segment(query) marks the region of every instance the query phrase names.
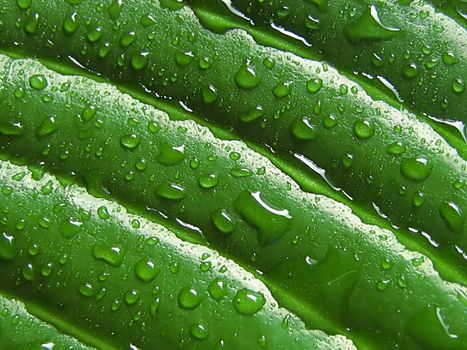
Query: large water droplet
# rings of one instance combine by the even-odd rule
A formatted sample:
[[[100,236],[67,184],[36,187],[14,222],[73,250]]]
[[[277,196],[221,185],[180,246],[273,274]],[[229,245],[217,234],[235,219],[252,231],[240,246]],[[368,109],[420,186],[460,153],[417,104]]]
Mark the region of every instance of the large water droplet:
[[[201,324],[196,324],[191,327],[190,332],[193,337],[197,339],[202,340],[206,339],[208,337],[209,333],[205,325]]]
[[[258,312],[262,309],[265,304],[266,300],[263,295],[263,294],[259,292],[255,292],[245,288],[240,290],[239,290],[233,300],[234,307],[240,314],[247,315],[252,315]]]
[[[142,281],[145,282],[149,282],[153,280],[157,275],[159,271],[154,262],[150,260],[144,259],[142,259],[136,264],[135,269],[135,273],[138,278]]]
[[[428,162],[425,158],[419,157],[417,158],[402,158],[401,165],[400,169],[403,176],[408,179],[414,181],[419,182],[423,181],[429,177],[432,171],[431,167],[428,166]]]
[[[374,125],[368,120],[366,119],[360,119],[356,121],[355,122],[353,126],[354,132],[355,134],[358,138],[363,140],[371,138],[374,135],[375,131]]]
[[[394,37],[401,29],[384,26],[379,18],[377,8],[372,4],[358,19],[345,26],[344,33],[347,39],[354,44],[364,41],[377,41],[388,40]]]
[[[458,205],[453,202],[445,202],[440,206],[439,211],[441,216],[448,226],[453,232],[460,233],[462,232],[464,221],[461,210]]]
[[[136,148],[139,145],[141,140],[140,137],[135,134],[126,134],[128,135],[124,135],[120,138],[120,142],[123,147],[128,149],[132,149]]]
[[[174,183],[165,183],[158,186],[155,191],[155,194],[160,197],[165,199],[172,200],[179,200],[183,199],[186,195],[186,191],[184,187],[182,185]]]
[[[238,87],[242,89],[252,89],[256,87],[261,83],[261,79],[258,77],[254,68],[248,59],[240,68],[237,72],[234,77],[235,82]]]
[[[156,158],[158,162],[164,165],[168,166],[172,166],[181,163],[185,158],[185,149],[184,145],[178,146],[172,146],[166,143],[161,145],[160,152]]]
[[[5,232],[0,233],[0,260],[7,261],[13,260],[16,256],[17,253],[16,250],[14,242],[14,237],[9,235]]]
[[[272,244],[283,236],[290,228],[292,218],[287,209],[279,209],[272,204],[264,200],[260,192],[251,192],[244,191],[234,200],[234,207],[241,216],[250,224],[258,230],[258,241],[260,245],[265,246]]]
[[[181,307],[185,309],[193,309],[197,307],[201,302],[202,300],[202,296],[197,290],[192,287],[188,286],[189,287],[184,287],[180,292],[178,296],[178,302],[180,306]]]
[[[44,119],[44,120],[37,129],[36,134],[37,137],[43,137],[51,134],[57,131],[59,128],[58,122],[56,116],[51,115]]]
[[[48,84],[46,77],[42,74],[35,74],[37,75],[32,75],[29,79],[29,83],[32,88],[36,90],[42,90],[46,88]]]
[[[95,244],[92,249],[92,254],[95,259],[103,261],[112,266],[116,267],[120,266],[123,260],[124,256],[123,251],[118,247],[112,246],[110,247],[105,245],[99,244]]]
[[[312,120],[308,117],[297,118],[292,124],[291,127],[291,132],[294,137],[299,140],[312,140],[316,138],[318,133],[317,132],[316,128],[311,121]]]

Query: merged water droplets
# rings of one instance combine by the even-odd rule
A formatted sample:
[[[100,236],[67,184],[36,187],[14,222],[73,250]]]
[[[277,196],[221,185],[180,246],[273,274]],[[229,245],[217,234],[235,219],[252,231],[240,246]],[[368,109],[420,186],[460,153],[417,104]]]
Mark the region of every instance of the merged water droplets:
[[[244,191],[234,200],[234,207],[239,214],[250,224],[258,230],[258,241],[260,245],[265,246],[272,244],[283,236],[290,228],[292,217],[287,209],[280,209],[271,204],[263,198],[261,192],[250,192]]]

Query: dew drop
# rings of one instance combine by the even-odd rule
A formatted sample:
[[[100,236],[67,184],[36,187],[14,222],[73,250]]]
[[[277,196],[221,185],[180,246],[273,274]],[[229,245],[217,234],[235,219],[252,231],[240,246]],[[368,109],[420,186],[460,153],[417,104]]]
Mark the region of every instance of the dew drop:
[[[208,287],[208,292],[211,298],[217,301],[221,300],[223,298],[227,295],[227,286],[225,282],[221,279],[217,278],[212,281],[211,282]]]
[[[42,74],[35,74],[37,75],[32,75],[29,79],[29,83],[32,88],[36,90],[42,90],[46,88],[48,84],[46,77]]]
[[[195,339],[202,340],[206,339],[208,337],[209,333],[205,325],[201,324],[196,324],[192,326],[190,330],[190,333]]]
[[[315,78],[310,80],[309,80],[306,85],[308,92],[314,94],[316,93],[322,88],[323,82],[321,78]]]
[[[283,98],[287,96],[291,93],[292,89],[292,82],[284,82],[276,85],[273,90],[273,95],[277,98]]]
[[[95,292],[93,285],[89,283],[83,283],[78,286],[78,292],[83,296],[87,298],[89,298],[93,296]]]
[[[318,133],[310,118],[305,116],[301,118],[296,119],[292,124],[290,129],[293,136],[298,140],[313,140],[317,137]]]
[[[439,209],[440,215],[447,225],[453,232],[457,233],[461,233],[464,225],[464,221],[461,210],[457,204],[453,202],[444,202]]]
[[[235,83],[239,88],[248,90],[257,87],[261,83],[261,79],[258,77],[254,68],[248,59],[240,68],[234,76]]]
[[[135,134],[125,134],[127,135],[123,135],[120,139],[120,142],[123,147],[127,149],[134,149],[139,145],[141,140],[140,137]]]
[[[112,266],[116,267],[120,266],[123,260],[124,256],[121,248],[112,246],[112,247],[107,246],[100,244],[95,244],[92,249],[92,254],[95,259],[103,261]]]
[[[259,292],[255,292],[251,290],[245,288],[239,290],[233,299],[233,303],[235,308],[238,313],[245,315],[251,315],[255,314],[261,310],[265,304],[266,300],[263,295],[263,294]]]
[[[202,175],[198,180],[199,185],[201,188],[208,189],[216,187],[218,185],[219,179],[217,174],[210,174],[206,175]]]
[[[355,134],[359,139],[364,140],[371,138],[374,135],[375,131],[374,125],[368,120],[364,119],[360,119],[354,122],[353,129]]]
[[[420,182],[425,180],[431,175],[432,169],[428,166],[428,162],[425,158],[419,157],[417,158],[402,158],[400,169],[403,176],[408,179],[416,182]]]
[[[202,297],[198,291],[192,287],[188,286],[189,287],[184,287],[180,292],[178,296],[178,302],[180,306],[181,307],[185,309],[193,309],[197,307],[201,302],[202,301]]]
[[[135,269],[135,273],[136,275],[141,281],[146,282],[150,282],[158,275],[159,271],[153,261],[145,259],[142,259],[136,264]]]
[[[132,290],[127,291],[124,296],[125,303],[129,306],[133,305],[139,300],[140,296],[140,291],[136,289],[132,289]]]
[[[186,195],[186,191],[184,187],[182,185],[174,183],[165,183],[158,186],[155,191],[155,194],[160,197],[165,199],[172,200],[174,201],[183,199]]]
[[[172,146],[164,142],[161,146],[160,151],[156,159],[160,163],[167,166],[171,166],[176,165],[182,162],[185,158],[185,149],[184,145],[178,146]]]

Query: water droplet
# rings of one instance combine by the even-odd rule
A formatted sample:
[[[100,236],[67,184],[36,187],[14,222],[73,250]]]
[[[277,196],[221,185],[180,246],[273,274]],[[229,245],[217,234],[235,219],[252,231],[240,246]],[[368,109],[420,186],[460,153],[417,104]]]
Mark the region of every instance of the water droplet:
[[[384,279],[377,282],[376,286],[379,291],[385,291],[388,287],[390,283],[390,280],[388,279]]]
[[[287,209],[280,209],[263,199],[260,192],[251,192],[244,191],[234,200],[234,207],[241,216],[250,224],[258,230],[258,241],[260,245],[265,246],[272,244],[283,236],[290,228],[292,218]]]
[[[395,155],[400,155],[406,152],[406,147],[400,142],[395,142],[391,144],[390,144],[386,147],[386,151],[390,154]]]
[[[40,19],[40,17],[38,13],[34,13],[30,15],[26,21],[24,27],[25,32],[29,34],[35,34],[37,31]]]
[[[155,19],[151,14],[145,14],[140,18],[140,22],[139,23],[144,27],[148,27],[152,25],[156,24],[156,20]]]
[[[256,120],[264,115],[263,107],[261,106],[256,106],[256,107],[247,112],[247,113],[240,115],[240,120],[243,122],[250,122]]]
[[[193,337],[197,339],[202,340],[206,339],[208,337],[209,333],[205,325],[201,324],[196,324],[191,327],[190,332]]]
[[[458,62],[457,61],[457,60],[452,52],[445,52],[444,54],[443,52],[442,58],[443,62],[447,65],[452,65]]]
[[[418,192],[414,195],[413,199],[413,203],[415,207],[421,207],[424,203],[426,201],[426,197],[424,193],[422,192]]]
[[[180,292],[178,296],[178,302],[180,306],[181,307],[185,309],[193,309],[195,308],[201,303],[202,299],[202,295],[195,289],[191,287],[184,287]]]
[[[206,104],[210,104],[214,103],[217,99],[218,98],[217,94],[217,90],[214,86],[210,84],[211,85],[205,86],[202,89],[202,94],[203,102]]]
[[[56,116],[51,115],[44,119],[44,120],[37,129],[36,134],[37,137],[43,137],[51,134],[57,131],[59,128],[58,122]]]
[[[32,88],[36,90],[42,90],[46,88],[48,84],[46,77],[42,74],[35,74],[37,75],[32,75],[29,79],[29,83]]]
[[[33,282],[35,278],[35,270],[32,264],[27,264],[21,268],[21,273],[23,277],[26,281]]]
[[[138,52],[140,53],[135,53],[131,58],[131,66],[136,70],[142,70],[146,67],[148,63],[148,59],[147,57],[149,53],[147,52]]]
[[[310,118],[305,116],[306,117],[299,118],[294,121],[291,126],[291,132],[294,137],[299,140],[313,140],[317,137],[318,133],[315,126],[312,123]]]
[[[322,88],[323,82],[321,78],[315,78],[310,80],[309,80],[306,85],[308,92],[314,94],[316,93]]]
[[[97,112],[97,108],[95,106],[91,105],[89,105],[84,108],[81,114],[81,118],[83,122],[88,122],[92,120],[95,116]]]
[[[96,42],[101,39],[102,35],[103,35],[101,27],[98,26],[94,28],[87,31],[87,39],[92,43]]]
[[[127,291],[124,296],[125,303],[130,306],[133,305],[139,300],[140,294],[139,290],[135,289],[134,289]]]
[[[206,70],[210,68],[212,64],[210,57],[205,56],[200,58],[199,61],[198,65],[200,69]]]
[[[184,145],[178,146],[172,146],[166,143],[163,143],[160,148],[160,152],[156,158],[158,162],[164,165],[169,166],[177,165],[185,159],[185,149]]]
[[[353,154],[349,153],[346,153],[342,158],[342,163],[345,168],[349,168],[353,165],[354,161],[354,157]]]
[[[17,0],[17,4],[20,9],[22,10],[26,10],[30,8],[32,4],[32,0]]]
[[[264,298],[263,294],[259,292],[255,292],[245,288],[239,290],[235,296],[233,300],[234,307],[240,314],[247,315],[252,315],[260,311],[266,303],[266,299]]]
[[[158,296],[150,305],[150,313],[153,319],[156,319],[157,315],[157,312],[160,306],[160,299]]]
[[[276,63],[275,64],[275,60],[269,57],[267,57],[263,59],[263,64],[266,68],[270,69],[274,68]]]
[[[65,19],[63,24],[63,28],[65,32],[65,33],[70,34],[74,33],[78,28],[79,24],[76,20],[77,13],[73,13]]]
[[[122,48],[126,48],[128,47],[136,41],[137,37],[136,33],[135,31],[131,31],[126,33],[120,38],[120,44]]]
[[[78,286],[78,292],[83,296],[89,298],[93,296],[95,292],[94,287],[92,284],[88,283],[83,283]]]
[[[112,247],[107,246],[100,244],[95,244],[92,249],[92,254],[95,259],[103,261],[112,266],[116,267],[120,266],[123,260],[124,256],[121,248],[112,246]]]
[[[252,89],[256,87],[261,83],[261,79],[258,77],[254,68],[248,59],[240,68],[237,72],[234,77],[235,82],[238,87],[242,89]]]
[[[136,148],[139,145],[141,140],[140,137],[135,134],[125,134],[127,135],[123,135],[120,139],[120,142],[123,147],[128,149],[132,149]]]
[[[193,60],[194,56],[192,52],[181,52],[179,51],[175,53],[175,60],[178,66],[184,67],[188,66],[191,62]]]
[[[16,253],[16,248],[14,242],[14,237],[9,235],[5,232],[0,233],[0,262],[1,260],[5,261],[9,261],[13,260],[16,256],[17,252]]]
[[[183,199],[186,195],[186,191],[184,187],[182,185],[174,183],[165,183],[158,186],[155,191],[155,194],[160,197],[165,199],[172,200],[179,200]]]
[[[428,162],[425,158],[419,157],[417,158],[402,158],[401,165],[400,169],[403,176],[408,179],[414,181],[419,182],[423,181],[429,177],[432,171],[431,167],[428,166]]]
[[[413,78],[418,75],[418,68],[416,64],[414,63],[412,63],[403,67],[403,73],[405,77],[410,79]]]
[[[208,288],[208,292],[211,298],[217,301],[223,298],[227,295],[227,286],[225,282],[221,279],[220,278],[216,278],[209,284]]]
[[[314,17],[310,14],[305,18],[304,24],[307,29],[314,30],[319,30],[321,25],[320,26],[320,21],[319,19]]]
[[[225,209],[215,210],[211,215],[211,221],[218,231],[224,234],[229,234],[235,231],[236,227],[235,223],[231,217]]]
[[[365,41],[371,41],[369,42],[389,40],[394,37],[400,30],[399,28],[395,28],[383,25],[379,17],[377,8],[372,4],[358,19],[348,24],[344,28],[344,33],[347,39],[354,44]]]
[[[199,179],[198,181],[200,186],[201,187],[205,189],[209,189],[217,186],[219,181],[218,175],[216,174],[210,174],[206,175],[202,175]]]
[[[138,278],[142,281],[145,282],[149,282],[151,281],[158,275],[159,271],[156,267],[154,262],[150,260],[144,259],[142,259],[136,264],[135,269],[135,273]]]
[[[445,202],[440,206],[439,211],[441,216],[445,222],[452,231],[456,233],[461,233],[464,225],[464,221],[461,210],[457,204],[453,202]]]
[[[109,15],[112,20],[117,20],[120,15],[122,9],[123,3],[123,1],[121,0],[113,0],[111,4],[108,9],[108,11]]]
[[[463,79],[462,78],[458,78],[454,80],[452,84],[452,88],[455,93],[460,94],[465,91],[465,84]]]
[[[336,126],[338,122],[337,117],[336,117],[333,115],[328,115],[323,118],[323,123],[324,127],[328,129],[332,128]]]
[[[277,98],[283,98],[287,96],[291,93],[292,89],[292,82],[288,81],[290,82],[283,82],[276,85],[273,90],[273,95]]]
[[[110,217],[110,215],[106,206],[100,206],[97,210],[97,211],[99,218],[104,219],[109,219]]]
[[[82,227],[83,223],[77,219],[71,217],[61,223],[59,229],[63,237],[68,238],[69,238],[80,232]]]
[[[354,122],[353,129],[355,134],[359,139],[364,140],[371,138],[374,135],[375,131],[374,125],[368,120],[366,119],[360,119]]]

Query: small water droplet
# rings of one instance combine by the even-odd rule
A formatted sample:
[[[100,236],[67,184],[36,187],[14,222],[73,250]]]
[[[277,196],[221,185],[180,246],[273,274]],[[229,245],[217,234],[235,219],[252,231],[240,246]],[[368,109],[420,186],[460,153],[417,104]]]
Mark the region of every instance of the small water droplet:
[[[395,142],[391,144],[390,144],[386,147],[386,151],[390,154],[395,155],[400,155],[406,152],[406,147],[400,142]]]
[[[113,0],[111,4],[108,9],[108,11],[109,15],[112,20],[117,20],[120,15],[122,8],[123,4],[123,0]]]
[[[235,231],[236,227],[236,225],[229,213],[224,209],[214,211],[211,215],[211,220],[216,229],[220,232],[224,234],[229,234]]]
[[[418,66],[414,63],[412,63],[403,67],[403,73],[405,77],[410,79],[416,77],[418,74]]]
[[[208,189],[216,187],[218,185],[219,179],[217,174],[210,174],[206,175],[202,175],[198,180],[198,182],[201,188]]]
[[[133,305],[139,300],[140,296],[140,291],[136,289],[132,289],[128,291],[127,291],[124,296],[125,303],[130,306]]]
[[[32,0],[17,0],[17,4],[20,9],[22,10],[26,10],[30,8],[32,4]]]
[[[102,31],[102,27],[100,27],[98,26],[87,31],[87,39],[92,43],[96,42],[101,39],[102,35],[103,35]]]
[[[136,32],[134,31],[130,31],[126,33],[120,38],[120,44],[122,48],[126,48],[128,47],[136,41],[137,37]]]
[[[63,237],[68,238],[69,238],[75,235],[81,231],[83,223],[79,220],[75,218],[71,217],[61,223],[59,229]]]
[[[193,53],[191,51],[185,52],[177,51],[175,54],[175,60],[178,66],[179,65],[181,67],[185,67],[189,65],[192,61],[194,57]]]
[[[458,78],[454,80],[452,84],[452,88],[455,93],[460,94],[465,91],[465,84],[463,79],[462,78]]]
[[[25,22],[24,29],[26,33],[31,34],[35,34],[37,31],[40,20],[40,17],[38,13],[34,13],[30,15]]]
[[[306,85],[308,92],[312,93],[313,94],[317,93],[322,88],[323,82],[321,78],[314,78],[310,80],[309,80]]]
[[[146,67],[148,63],[148,59],[147,57],[149,53],[147,52],[137,52],[139,53],[135,53],[131,58],[131,65],[136,71],[142,70]]]
[[[83,296],[87,298],[89,298],[93,296],[95,292],[94,287],[91,283],[83,283],[78,286],[78,292]]]

